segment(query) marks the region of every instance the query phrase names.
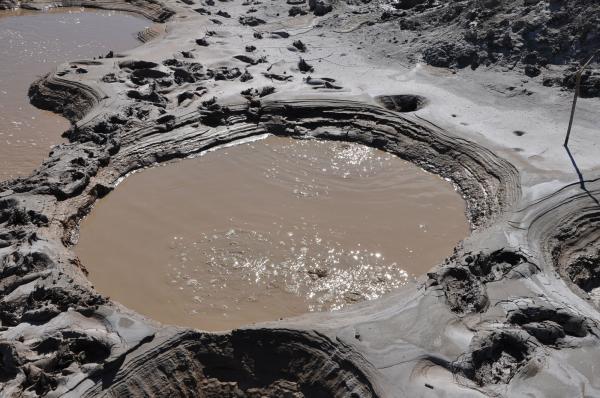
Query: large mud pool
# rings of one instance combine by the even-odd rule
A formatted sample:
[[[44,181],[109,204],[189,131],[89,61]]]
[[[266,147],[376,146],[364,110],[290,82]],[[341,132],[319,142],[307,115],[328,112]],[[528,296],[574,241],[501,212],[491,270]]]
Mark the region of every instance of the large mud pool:
[[[21,10],[11,11],[0,11],[0,92],[0,180],[27,175],[46,158],[52,146],[62,141],[60,135],[70,126],[67,120],[55,114],[35,108],[30,103],[27,95],[29,86],[34,80],[55,69],[59,63],[106,55],[110,51],[120,51],[132,48],[140,43],[135,34],[151,23],[145,19],[125,13],[77,8],[59,8],[42,12]]]
[[[111,194],[100,202],[82,224],[79,243],[76,250],[97,290],[141,313],[163,322],[214,330],[238,327],[252,322],[274,320],[313,311],[336,310],[350,303],[379,297],[402,285],[410,283],[443,259],[468,232],[463,200],[448,182],[392,155],[358,144],[270,137],[263,140],[210,152],[201,157],[147,170],[130,176]]]

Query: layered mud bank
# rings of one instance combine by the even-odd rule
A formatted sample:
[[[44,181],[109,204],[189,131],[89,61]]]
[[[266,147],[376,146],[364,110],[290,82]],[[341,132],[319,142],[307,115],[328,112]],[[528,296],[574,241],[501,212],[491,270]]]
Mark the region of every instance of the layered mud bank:
[[[259,141],[216,150],[195,159],[155,168],[128,177],[115,192],[99,202],[82,224],[76,252],[90,273],[89,277],[98,291],[154,319],[171,324],[192,326],[205,330],[226,330],[262,321],[272,321],[314,311],[336,310],[357,302],[379,298],[400,286],[410,284],[449,254],[460,239],[468,234],[463,201],[450,184],[395,157],[359,144],[269,137]]]
[[[148,25],[148,21],[128,14],[105,11],[86,10],[81,8],[62,8],[43,11],[29,11],[21,10],[0,12],[0,50],[2,57],[0,64],[0,147],[0,179],[4,180],[29,174],[46,158],[52,146],[61,142],[61,134],[69,128],[69,122],[61,117],[30,105],[28,95],[29,85],[39,77],[56,70],[58,65],[67,61],[74,61],[63,65],[59,75],[70,68],[77,74],[86,74],[86,64],[76,64],[78,59],[102,57],[108,53],[129,49],[141,44],[136,35]]]
[[[409,63],[411,59],[376,57],[366,42],[389,43],[390,35],[380,35],[370,4],[321,1],[295,5],[268,3],[145,4],[175,13],[165,36],[119,58],[91,63],[84,77],[50,75],[36,82],[36,99],[51,109],[69,116],[75,123],[67,138],[31,176],[0,183],[0,212],[2,393],[6,395],[91,396],[332,396],[337,397],[458,396],[599,396],[597,361],[599,310],[590,298],[594,295],[595,227],[599,165],[593,154],[597,116],[592,111],[595,100],[581,101],[570,151],[564,152],[562,122],[568,119],[570,104],[554,89],[528,83],[524,92],[507,89],[520,75],[464,71],[454,74]],[[264,134],[361,143],[393,154],[454,182],[465,199],[472,232],[441,264],[433,266],[421,285],[401,287],[386,297],[349,306],[341,311],[318,313],[218,334],[204,333],[158,324],[96,292],[87,278],[85,264],[72,251],[79,224],[98,199],[111,193],[120,179],[138,169]],[[132,8],[133,2],[114,5]]]

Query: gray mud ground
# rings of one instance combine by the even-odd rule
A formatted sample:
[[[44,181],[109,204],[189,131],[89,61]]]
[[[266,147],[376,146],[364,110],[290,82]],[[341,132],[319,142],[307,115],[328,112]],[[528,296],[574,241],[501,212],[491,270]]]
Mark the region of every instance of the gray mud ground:
[[[165,33],[143,32],[148,43],[127,53],[75,63],[88,73],[75,75],[68,64],[31,85],[32,104],[61,113],[74,123],[67,135],[69,143],[58,146],[31,176],[0,183],[1,342],[0,389],[2,396],[53,396],[356,397],[503,396],[585,397],[600,396],[598,306],[600,299],[598,108],[597,98],[580,100],[569,150],[562,146],[570,109],[571,92],[542,81],[544,73],[569,74],[570,62],[597,49],[598,8],[592,1],[482,1],[442,2],[403,0],[392,6],[376,2],[303,0],[257,2],[93,1],[75,1],[68,4],[133,11],[156,21],[168,20]],[[217,334],[161,325],[96,294],[72,248],[81,218],[129,172],[155,163],[182,158],[225,143],[267,132],[278,135],[354,141],[380,148],[453,180],[466,198],[473,232],[443,264],[435,266],[418,288],[405,288],[383,299],[358,304],[340,312],[311,314],[290,320]],[[443,39],[457,46],[464,40],[477,51],[457,58],[455,48],[446,49],[447,60],[434,44]],[[511,42],[495,42],[495,34],[509,33]],[[463,7],[445,17],[436,15],[453,6]],[[438,66],[467,67],[456,70],[423,65],[421,59]],[[421,30],[413,23],[421,18],[431,25]],[[43,2],[24,2],[28,8],[43,7]],[[534,51],[538,54],[521,60],[521,53]],[[550,53],[538,46],[558,44]],[[11,0],[0,0],[2,6],[11,7]]]

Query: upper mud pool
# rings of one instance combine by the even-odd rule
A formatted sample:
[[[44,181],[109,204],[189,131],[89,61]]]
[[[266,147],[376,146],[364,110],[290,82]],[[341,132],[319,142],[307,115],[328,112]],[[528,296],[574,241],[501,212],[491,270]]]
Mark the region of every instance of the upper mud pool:
[[[27,175],[47,157],[51,147],[61,141],[60,136],[69,126],[68,121],[60,116],[36,108],[30,105],[27,94],[30,84],[39,77],[53,70],[60,63],[105,55],[110,51],[120,51],[135,47],[139,42],[135,34],[149,24],[147,20],[124,13],[73,8],[65,8],[39,12],[18,10],[14,11],[0,11],[0,180]]]
[[[380,297],[398,286],[409,283],[443,259],[468,232],[463,200],[446,181],[392,155],[356,144],[270,137],[264,140],[218,150],[197,158],[147,170],[130,176],[112,193],[100,201],[82,224],[77,252],[96,288],[113,299],[159,321],[211,330],[223,330],[254,322],[273,320],[312,311],[334,310],[353,302]]]

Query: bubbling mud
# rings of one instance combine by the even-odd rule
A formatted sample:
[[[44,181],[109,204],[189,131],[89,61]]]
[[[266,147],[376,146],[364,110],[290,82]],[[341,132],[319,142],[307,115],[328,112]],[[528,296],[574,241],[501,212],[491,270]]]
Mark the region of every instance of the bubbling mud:
[[[53,70],[59,63],[104,55],[111,51],[120,51],[134,47],[139,43],[135,34],[149,24],[147,20],[124,13],[73,8],[59,8],[41,12],[20,10],[0,12],[0,180],[27,175],[46,158],[52,146],[61,142],[60,135],[70,126],[67,120],[50,112],[40,110],[30,105],[27,94],[30,84],[39,77]]]
[[[464,201],[448,182],[392,155],[359,144],[270,137],[263,140],[209,152],[200,157],[146,170],[128,177],[115,191],[100,201],[82,224],[76,252],[89,271],[89,277],[99,291],[135,310],[159,321],[210,330],[222,330],[260,321],[269,321],[313,311],[337,310],[351,303],[378,298],[402,285],[411,283],[450,253],[457,242],[468,234]]]

